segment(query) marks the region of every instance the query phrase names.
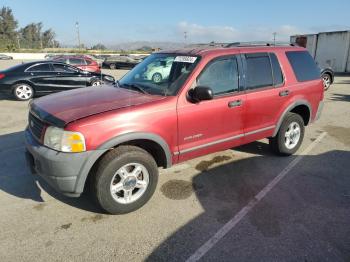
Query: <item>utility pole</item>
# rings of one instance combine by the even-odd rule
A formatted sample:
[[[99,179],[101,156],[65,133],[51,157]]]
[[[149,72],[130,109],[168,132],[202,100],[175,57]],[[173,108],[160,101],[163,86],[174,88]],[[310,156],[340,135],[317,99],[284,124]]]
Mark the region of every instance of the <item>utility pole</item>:
[[[273,34],[273,39],[274,47],[276,44],[276,37],[277,33],[275,31]]]
[[[186,44],[187,40],[187,32],[185,30],[184,35],[184,41]]]
[[[79,28],[79,22],[76,22],[75,27],[76,25],[77,33],[78,45],[79,51],[81,47],[80,35]]]

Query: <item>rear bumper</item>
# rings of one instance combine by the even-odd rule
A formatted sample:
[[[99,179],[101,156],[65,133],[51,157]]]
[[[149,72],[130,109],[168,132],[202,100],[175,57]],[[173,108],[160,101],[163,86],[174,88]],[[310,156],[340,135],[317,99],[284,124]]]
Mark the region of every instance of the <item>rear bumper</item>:
[[[28,128],[25,132],[26,155],[27,163],[32,173],[36,174],[43,178],[47,183],[57,191],[67,196],[74,197],[78,197],[83,191],[86,179],[93,165],[104,152],[99,150],[93,151],[88,151],[80,153],[70,153],[58,152],[40,144],[34,138]]]

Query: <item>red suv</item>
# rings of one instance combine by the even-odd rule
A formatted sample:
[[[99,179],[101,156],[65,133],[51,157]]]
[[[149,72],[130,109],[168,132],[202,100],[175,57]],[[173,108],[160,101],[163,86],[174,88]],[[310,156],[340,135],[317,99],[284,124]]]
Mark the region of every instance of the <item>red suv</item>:
[[[84,56],[58,56],[52,59],[55,61],[56,61],[69,64],[74,66],[80,69],[91,72],[100,73],[101,71],[101,69],[98,63],[94,60],[88,57]]]
[[[29,123],[25,133],[27,153],[27,158],[32,170],[42,177],[57,190],[68,196],[78,197],[88,183],[91,187],[94,197],[103,209],[113,214],[130,212],[143,206],[151,197],[155,190],[158,178],[158,167],[168,168],[175,164],[217,151],[228,149],[260,139],[269,138],[272,150],[280,155],[290,155],[297,151],[304,137],[304,127],[316,120],[320,114],[324,92],[319,70],[311,56],[303,47],[280,47],[265,46],[243,47],[237,46],[230,48],[217,48],[165,51],[153,54],[138,65],[113,86],[92,87],[68,91],[37,99],[30,106]],[[155,82],[142,76],[148,71],[161,69],[166,61],[172,61],[171,68],[161,82]]]

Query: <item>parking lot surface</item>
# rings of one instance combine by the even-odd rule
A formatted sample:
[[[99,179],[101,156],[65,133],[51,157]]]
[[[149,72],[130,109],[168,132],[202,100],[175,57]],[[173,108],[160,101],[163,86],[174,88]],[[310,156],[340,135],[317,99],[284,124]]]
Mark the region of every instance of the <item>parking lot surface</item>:
[[[266,139],[234,149],[216,153],[177,165],[167,170],[161,170],[159,184],[153,198],[141,209],[126,215],[114,216],[105,214],[94,205],[87,194],[75,199],[62,196],[51,189],[41,180],[31,175],[25,163],[23,133],[27,123],[28,103],[15,101],[5,97],[0,98],[0,261],[184,261],[188,259],[206,261],[350,261],[350,76],[337,76],[336,81],[325,95],[325,106],[320,120],[307,128],[303,144],[295,156],[279,157],[271,154]],[[103,70],[118,78],[125,74],[125,70]],[[18,61],[0,61],[0,70]]]

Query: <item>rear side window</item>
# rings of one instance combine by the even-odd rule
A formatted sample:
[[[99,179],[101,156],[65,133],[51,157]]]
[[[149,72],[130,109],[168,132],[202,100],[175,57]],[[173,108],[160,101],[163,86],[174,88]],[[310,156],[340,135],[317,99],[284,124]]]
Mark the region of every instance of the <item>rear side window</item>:
[[[31,72],[47,72],[52,71],[49,64],[41,64],[34,66],[31,67],[26,71]]]
[[[92,63],[92,61],[87,59],[86,58],[85,62],[87,65],[91,65]]]
[[[254,89],[264,87],[273,86],[273,81],[272,70],[270,60],[268,53],[256,53],[252,54],[245,54],[246,62],[246,87],[249,89]]]
[[[81,59],[74,58],[70,58],[69,61],[70,64],[75,65],[85,65],[85,60]]]
[[[212,62],[206,67],[197,80],[197,85],[209,87],[213,90],[214,95],[220,95],[237,91],[239,86],[238,81],[238,66],[237,62],[236,57],[229,57],[225,58],[221,58]]]
[[[272,67],[274,82],[274,86],[279,86],[283,84],[284,80],[283,74],[278,60],[276,55],[274,53],[270,53],[270,56]]]
[[[320,79],[320,71],[316,64],[314,60],[311,56],[308,51],[288,51],[290,52],[286,52],[287,57],[292,67],[296,77],[299,82],[301,82],[313,80]]]

